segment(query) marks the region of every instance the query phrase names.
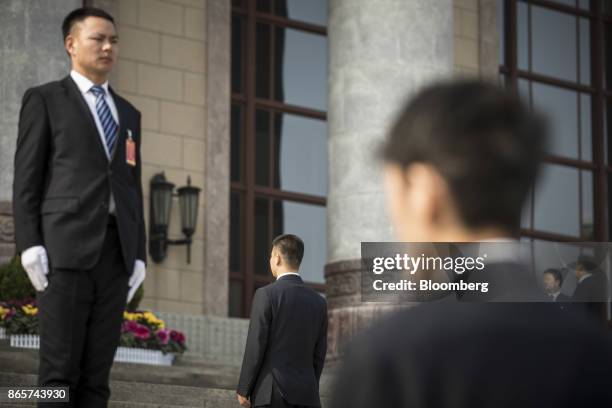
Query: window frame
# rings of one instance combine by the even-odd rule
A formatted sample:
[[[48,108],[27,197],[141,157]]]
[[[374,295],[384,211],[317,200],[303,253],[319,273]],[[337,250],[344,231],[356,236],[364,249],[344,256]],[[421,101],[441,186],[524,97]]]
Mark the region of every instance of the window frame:
[[[277,113],[285,113],[327,122],[327,112],[319,110],[285,103],[275,100],[273,71],[275,54],[274,46],[277,27],[294,29],[327,37],[327,27],[287,18],[274,14],[276,0],[272,0],[271,13],[259,12],[256,8],[256,0],[244,0],[232,4],[232,25],[235,18],[240,18],[242,23],[241,60],[245,63],[241,70],[242,92],[231,92],[231,104],[241,107],[242,116],[241,153],[243,163],[240,181],[230,180],[230,195],[239,194],[241,209],[239,219],[230,222],[239,222],[239,227],[241,244],[237,254],[241,259],[241,271],[230,270],[229,275],[230,282],[241,282],[243,295],[241,317],[247,317],[250,313],[252,299],[255,289],[273,281],[272,275],[264,276],[255,274],[255,259],[253,238],[255,226],[255,203],[258,198],[268,199],[269,234],[272,234],[274,219],[272,213],[275,200],[283,200],[326,207],[327,197],[283,190],[274,186],[274,174],[270,163],[270,186],[262,186],[255,183],[255,145],[256,129],[255,119],[257,110],[262,109],[270,112],[270,135],[274,135],[274,118]],[[257,23],[269,24],[271,28],[270,33],[270,62],[269,99],[256,97],[256,33]],[[310,287],[322,293],[325,292],[325,283],[304,282]],[[269,151],[270,162],[274,161],[275,143],[271,140]]]

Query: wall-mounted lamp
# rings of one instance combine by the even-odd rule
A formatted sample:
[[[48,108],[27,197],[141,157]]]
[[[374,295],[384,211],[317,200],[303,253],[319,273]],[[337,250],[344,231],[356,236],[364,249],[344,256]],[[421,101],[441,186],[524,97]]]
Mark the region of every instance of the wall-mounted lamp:
[[[178,194],[173,194],[174,184],[167,181],[163,172],[157,174],[151,179],[150,186],[150,223],[149,252],[154,262],[158,263],[162,261],[166,258],[168,245],[187,245],[187,262],[190,263],[190,249],[192,241],[191,237],[194,233],[197,222],[199,195],[200,189],[191,185],[190,175],[188,176],[187,185],[177,189]],[[168,240],[167,234],[170,218],[173,196],[178,196],[179,201],[182,231],[186,238],[181,240]]]

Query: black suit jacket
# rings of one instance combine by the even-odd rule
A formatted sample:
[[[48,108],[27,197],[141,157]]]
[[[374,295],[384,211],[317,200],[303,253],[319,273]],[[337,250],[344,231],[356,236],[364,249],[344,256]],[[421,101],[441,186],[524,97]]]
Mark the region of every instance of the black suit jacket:
[[[575,291],[572,297],[573,305],[576,309],[584,312],[597,319],[601,319],[605,318],[605,311],[607,295],[609,290],[607,278],[603,272],[594,272],[591,276],[585,279],[580,283],[577,284]]]
[[[255,292],[247,341],[237,392],[241,395],[250,397],[252,406],[266,405],[270,403],[273,381],[287,402],[294,405],[320,406],[319,393],[319,381],[323,367],[326,353],[327,319],[327,310],[326,301],[318,293],[304,285],[302,279],[295,275],[287,275]]]
[[[110,89],[119,114],[119,132],[114,155],[108,160],[93,117],[79,89],[71,77],[28,89],[24,95],[20,114],[14,173],[13,200],[16,244],[18,253],[34,245],[43,245],[48,253],[50,263],[54,268],[91,269],[100,257],[108,220],[109,198],[112,191],[116,206],[116,214],[122,250],[127,271],[132,272],[135,259],[146,261],[145,230],[143,212],[140,147],[141,141],[140,112]],[[136,166],[129,166],[126,161],[126,140],[129,128],[136,144]]]
[[[456,301],[449,297],[443,301],[418,305],[408,310],[400,311],[374,325],[353,341],[337,378],[331,404],[332,408],[400,407],[509,408],[523,407],[556,408],[587,406],[612,406],[612,344],[599,327],[571,310],[562,311],[555,303],[481,303]]]

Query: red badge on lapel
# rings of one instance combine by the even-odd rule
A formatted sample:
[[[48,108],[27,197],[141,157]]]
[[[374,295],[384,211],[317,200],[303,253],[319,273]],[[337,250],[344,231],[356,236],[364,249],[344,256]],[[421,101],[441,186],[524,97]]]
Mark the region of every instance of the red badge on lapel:
[[[136,166],[136,148],[135,143],[133,139],[132,133],[130,129],[128,129],[127,132],[128,136],[126,140],[126,161],[128,165],[132,166]]]

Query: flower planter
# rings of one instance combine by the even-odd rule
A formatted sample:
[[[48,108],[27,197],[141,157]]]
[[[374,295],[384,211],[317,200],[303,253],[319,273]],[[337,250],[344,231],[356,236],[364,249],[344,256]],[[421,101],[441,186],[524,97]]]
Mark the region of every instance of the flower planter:
[[[160,350],[151,350],[139,348],[119,347],[116,352],[114,361],[119,362],[126,362],[144,364],[166,366],[172,366],[175,356],[176,355],[169,353],[164,355]]]
[[[40,340],[38,335],[10,335],[10,346],[19,348],[38,349],[40,346]]]
[[[169,353],[164,355],[160,350],[151,350],[139,348],[119,347],[116,352],[114,360],[116,362],[123,362],[165,366],[172,366],[175,356],[176,355]],[[10,346],[19,348],[38,349],[40,345],[39,335],[10,335]]]

